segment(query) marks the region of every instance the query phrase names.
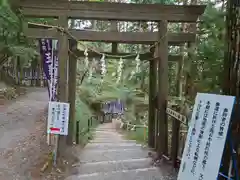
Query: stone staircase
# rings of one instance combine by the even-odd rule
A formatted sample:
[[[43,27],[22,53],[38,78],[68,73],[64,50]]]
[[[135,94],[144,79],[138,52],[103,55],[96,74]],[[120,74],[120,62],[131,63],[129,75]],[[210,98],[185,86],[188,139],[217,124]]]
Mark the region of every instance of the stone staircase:
[[[124,140],[122,136],[116,132],[111,123],[100,125],[96,130],[95,134],[95,138],[86,146],[79,156],[80,163],[75,167],[78,171],[77,175],[73,175],[65,179],[68,180],[173,180],[177,178],[166,172],[162,172],[158,167],[154,167],[151,165],[152,159],[148,157],[149,150],[142,148],[142,146],[131,140]]]

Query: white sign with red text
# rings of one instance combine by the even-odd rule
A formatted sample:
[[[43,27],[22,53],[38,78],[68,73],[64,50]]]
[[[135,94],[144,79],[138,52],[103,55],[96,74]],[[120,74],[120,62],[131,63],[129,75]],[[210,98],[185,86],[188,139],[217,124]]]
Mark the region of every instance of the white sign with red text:
[[[48,111],[48,120],[47,133],[51,134],[64,135],[68,135],[68,131],[69,113],[69,103],[53,102],[49,102]]]
[[[223,152],[227,135],[232,111],[235,100],[235,97],[231,96],[227,96],[211,94],[198,93],[196,97],[190,125],[187,137],[183,154],[180,168],[178,176],[178,180],[216,180],[218,176]]]

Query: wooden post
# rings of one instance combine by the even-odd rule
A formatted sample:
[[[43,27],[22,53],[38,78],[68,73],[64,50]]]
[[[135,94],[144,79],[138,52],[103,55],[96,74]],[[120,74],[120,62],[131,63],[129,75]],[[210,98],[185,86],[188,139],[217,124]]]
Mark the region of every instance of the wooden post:
[[[117,21],[111,21],[111,26],[110,31],[115,32],[119,31],[118,30],[118,25]],[[116,43],[112,43],[112,53],[117,53],[118,44]]]
[[[171,157],[173,164],[174,167],[177,168],[178,153],[179,145],[180,125],[180,121],[179,121],[174,118],[172,118],[172,130],[171,147]],[[179,112],[180,108],[178,108],[177,106],[175,110]]]
[[[183,73],[183,69],[182,67],[184,63],[184,55],[182,55],[182,56],[177,63],[177,71],[176,69],[177,73],[176,72],[177,76],[176,81],[177,79],[176,86],[176,96],[180,98],[182,97],[182,91],[183,87],[182,82]],[[182,52],[184,48],[182,47],[180,47],[180,50],[182,54],[183,54]]]
[[[31,73],[30,86],[34,86],[34,80],[33,75],[35,74],[36,68],[36,59],[35,59],[31,61],[31,66],[29,70],[29,77]],[[28,80],[29,82],[29,79]]]
[[[13,62],[14,68],[15,79],[14,80],[15,84],[19,83],[17,81],[17,73],[18,71],[17,66],[18,60],[14,60]]]
[[[16,70],[17,68],[16,75],[16,85],[20,85],[20,68],[21,70],[20,65],[20,60],[18,56],[17,58],[16,61],[17,59],[16,64]]]
[[[172,130],[171,147],[171,157],[173,164],[174,167],[177,168],[177,162],[179,146],[180,128],[180,121],[179,121],[174,118],[172,118]],[[182,55],[182,56],[177,63],[177,75],[176,92],[176,96],[181,98],[183,93],[182,89],[183,87],[182,83],[183,69],[182,67],[184,63],[184,55]],[[177,107],[174,108],[176,108],[175,110],[179,112],[181,112],[181,108]],[[180,47],[182,53],[184,49],[184,47]],[[180,106],[182,106],[181,104]]]
[[[178,152],[179,147],[180,125],[180,121],[179,121],[174,118],[172,118],[172,129],[171,146],[171,157],[173,164],[174,168],[177,168]],[[182,95],[182,82],[181,84],[182,76],[182,67],[184,59],[183,58],[185,57],[182,57],[177,63],[177,74],[176,91],[176,95],[177,97],[181,97]],[[180,108],[176,107],[176,111],[180,112]]]
[[[194,43],[190,43],[186,44],[189,46],[187,46],[189,51],[191,51],[188,54],[188,59],[186,65],[187,72],[185,72],[185,85],[184,89],[185,91],[185,95],[188,99],[193,100],[195,98],[196,94],[196,87],[194,87],[194,83],[192,75],[193,74],[192,69],[193,71],[192,67],[192,63],[195,53],[196,44],[193,42]]]
[[[40,57],[38,61],[39,63],[39,83],[40,87],[44,87],[44,82],[43,75],[44,77],[43,68],[43,64],[41,56]]]
[[[59,100],[62,102],[67,102],[67,66],[66,66],[68,59],[68,38],[63,32],[59,32],[59,39],[58,46],[59,52],[58,50],[59,64]],[[65,27],[66,27],[68,22],[66,16],[62,16],[60,17],[59,18],[59,24]]]
[[[67,66],[66,66],[68,58],[68,38],[65,34],[60,32],[59,35],[58,49],[59,67],[59,92],[59,101],[62,102],[67,102]],[[63,156],[65,152],[64,153],[66,142],[66,137],[64,136],[59,136],[58,152],[58,156]],[[67,27],[68,25],[68,20],[66,16],[60,16],[59,19],[59,24],[60,26]]]
[[[76,121],[76,137],[75,135],[76,144],[80,144],[79,143],[80,130],[79,127],[80,121]]]
[[[37,59],[37,65],[38,63],[37,68],[37,72],[36,83],[38,87],[41,87],[41,65],[40,58]]]
[[[160,156],[168,152],[168,126],[166,110],[167,105],[168,89],[168,49],[167,28],[167,22],[165,21],[161,21],[158,23],[159,35],[159,40],[160,42],[157,47],[158,61],[158,109],[159,107],[158,114],[158,132],[159,130],[158,137],[158,155]]]
[[[69,125],[68,130],[67,143],[68,145],[72,145],[73,141],[75,141],[75,130],[76,124],[75,113],[75,109],[76,91],[76,77],[77,63],[77,59],[74,55],[70,55],[69,60],[69,77],[68,75],[70,82],[69,80],[68,86],[69,90],[68,94],[68,98],[70,105],[70,110]],[[74,40],[70,40],[70,50],[73,52],[75,52],[77,48],[77,42]]]
[[[156,132],[155,128],[156,114],[156,108],[154,99],[155,99],[157,88],[157,60],[153,59],[155,60],[150,60],[149,64],[149,101],[148,118],[148,146],[152,148],[156,147],[155,146],[155,139],[157,139],[155,136],[155,132]],[[151,51],[155,51],[151,49],[150,51]],[[151,52],[153,53],[155,52]]]

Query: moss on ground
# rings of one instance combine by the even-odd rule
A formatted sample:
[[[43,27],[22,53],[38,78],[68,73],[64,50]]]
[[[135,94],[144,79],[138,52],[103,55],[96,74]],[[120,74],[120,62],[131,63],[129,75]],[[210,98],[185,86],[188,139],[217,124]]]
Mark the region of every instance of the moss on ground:
[[[93,133],[95,128],[97,127],[98,123],[97,119],[93,118],[92,119],[91,125],[90,126],[88,130],[88,126],[89,122],[88,122],[91,117],[86,115],[84,116],[82,111],[83,111],[80,104],[76,104],[76,120],[79,121],[79,139],[79,144],[83,145],[83,146],[87,144],[89,140],[91,140],[93,137]]]
[[[147,143],[147,130],[144,128],[136,128],[136,130],[135,131],[131,131],[130,129],[130,131],[124,130],[123,131],[126,136],[126,138],[132,140],[136,140],[138,143],[145,144]]]

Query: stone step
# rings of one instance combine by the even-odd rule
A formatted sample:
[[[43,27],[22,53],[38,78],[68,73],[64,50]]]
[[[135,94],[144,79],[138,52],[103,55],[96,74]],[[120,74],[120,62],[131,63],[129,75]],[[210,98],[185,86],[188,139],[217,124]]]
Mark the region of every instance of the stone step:
[[[107,136],[103,135],[105,136],[99,135],[93,135],[94,139],[98,138],[99,139],[108,139],[112,140],[113,143],[115,139],[118,140],[122,139],[123,141],[124,139],[125,138],[116,136],[110,135]],[[125,139],[125,140],[126,140],[127,139]]]
[[[116,130],[112,128],[107,128],[109,129],[105,128],[98,128],[94,130],[96,131],[94,132],[116,132]]]
[[[95,138],[95,139],[90,141],[90,143],[113,143],[113,140],[109,138]],[[114,139],[114,143],[136,143],[136,141],[134,140],[128,140],[118,139]]]
[[[120,149],[120,150],[116,148],[117,149],[88,149],[87,151],[83,151],[81,154],[81,156],[82,156],[89,153],[97,153],[101,154],[113,152],[112,153],[116,152],[114,153],[120,153],[120,152],[124,153],[127,152],[131,152],[135,151],[137,153],[142,153],[144,152],[143,149],[139,149],[138,147],[138,149],[134,148],[130,149],[132,148]],[[145,152],[146,154],[146,151]]]
[[[95,132],[116,132],[116,130],[112,128],[97,128]]]
[[[104,149],[98,149],[98,151],[94,150],[90,151],[91,150],[85,150],[81,153],[80,157],[80,161],[81,163],[90,162],[94,162],[109,161],[113,161],[113,160],[117,161],[131,159],[137,159],[147,157],[147,151],[145,151],[141,149],[125,150],[126,151],[118,150],[112,151],[108,151]]]
[[[104,131],[99,130],[101,131],[95,130],[94,134],[105,135],[111,135],[120,136],[124,136],[122,134],[118,134],[114,131],[106,131],[102,130]]]
[[[106,131],[108,132],[101,131],[103,132],[100,131],[95,132],[92,134],[96,135],[103,136],[116,136],[121,137],[124,135],[117,134],[113,132],[115,131],[111,132]]]
[[[105,161],[99,162],[87,163],[79,164],[78,173],[81,174],[88,174],[102,172],[107,172],[124,170],[128,170],[144,168],[149,168],[151,165],[152,160],[149,158],[142,158],[140,159],[131,159],[119,161]]]
[[[108,133],[104,132],[105,133],[101,132],[96,132],[98,133],[93,133],[94,136],[99,137],[105,137],[109,138],[110,137],[114,137],[123,138],[123,135],[117,134],[113,132],[114,133],[106,132]]]
[[[142,145],[138,144],[130,143],[117,143],[119,144],[111,143],[90,143],[86,145],[84,149],[88,150],[89,149],[103,149],[101,150],[107,149],[105,150],[110,149],[134,149],[132,148],[136,149],[134,148],[139,149],[141,149]]]
[[[120,139],[124,140],[124,138],[120,136],[108,135],[93,135],[94,139],[96,138],[101,139],[111,139],[113,142],[115,139],[120,140]]]
[[[115,129],[103,129],[97,128],[96,130],[95,128],[95,133],[113,133],[117,134]],[[120,135],[120,134],[119,133],[119,135]]]
[[[123,136],[111,134],[93,134],[93,137],[98,138],[103,138],[116,139],[124,139]]]
[[[65,180],[174,180],[173,178],[169,177],[163,177],[163,175],[159,172],[158,168],[152,167],[150,168],[135,169],[129,170],[115,171],[104,173],[98,173],[86,174],[70,176],[70,177]]]

